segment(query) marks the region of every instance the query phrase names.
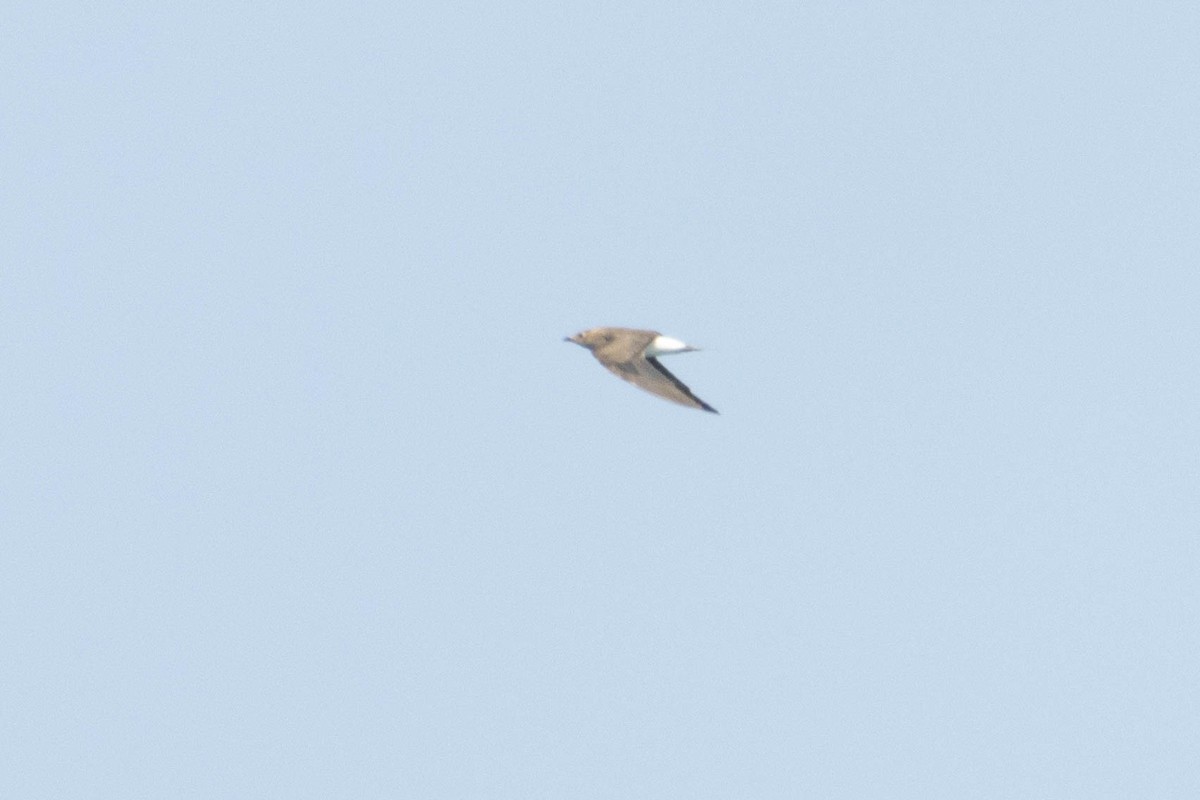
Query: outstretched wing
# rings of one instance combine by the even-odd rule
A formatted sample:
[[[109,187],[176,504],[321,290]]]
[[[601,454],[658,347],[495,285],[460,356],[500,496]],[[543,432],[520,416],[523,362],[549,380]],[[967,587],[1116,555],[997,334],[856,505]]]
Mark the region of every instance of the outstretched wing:
[[[699,398],[681,381],[652,357],[639,356],[632,359],[618,362],[602,360],[603,365],[619,377],[651,393],[676,403],[714,413],[719,413]]]

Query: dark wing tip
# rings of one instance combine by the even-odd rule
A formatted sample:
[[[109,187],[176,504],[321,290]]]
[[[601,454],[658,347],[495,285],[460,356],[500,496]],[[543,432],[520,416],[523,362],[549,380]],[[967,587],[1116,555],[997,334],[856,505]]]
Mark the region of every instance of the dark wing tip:
[[[683,394],[696,403],[699,408],[705,411],[719,415],[718,411],[696,396],[687,386],[668,370],[654,357],[646,357],[646,361],[654,368],[673,383]]]

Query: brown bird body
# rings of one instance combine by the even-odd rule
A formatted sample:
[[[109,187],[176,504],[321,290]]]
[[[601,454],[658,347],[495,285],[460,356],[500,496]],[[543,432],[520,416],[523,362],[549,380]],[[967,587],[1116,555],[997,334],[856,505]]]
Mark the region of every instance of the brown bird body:
[[[656,356],[697,350],[680,341],[664,336],[656,331],[622,328],[603,327],[586,330],[566,339],[588,349],[599,362],[615,375],[657,396],[682,405],[715,413],[719,413],[699,398],[681,381],[659,363]]]

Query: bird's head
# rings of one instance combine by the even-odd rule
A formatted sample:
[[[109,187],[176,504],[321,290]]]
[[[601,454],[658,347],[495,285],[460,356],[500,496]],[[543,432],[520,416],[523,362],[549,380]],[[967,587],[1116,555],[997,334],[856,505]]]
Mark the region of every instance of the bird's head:
[[[564,341],[572,342],[588,349],[592,350],[607,343],[612,341],[613,337],[606,329],[600,328],[586,330],[569,337],[564,338]]]

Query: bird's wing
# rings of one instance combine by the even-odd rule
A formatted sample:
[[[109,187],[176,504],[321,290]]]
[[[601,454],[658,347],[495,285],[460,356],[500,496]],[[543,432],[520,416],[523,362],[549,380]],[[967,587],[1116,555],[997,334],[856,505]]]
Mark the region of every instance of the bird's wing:
[[[640,355],[625,361],[612,361],[601,358],[601,363],[619,377],[645,390],[663,398],[679,404],[715,413],[719,412],[694,395],[687,386],[659,363],[657,359]]]

